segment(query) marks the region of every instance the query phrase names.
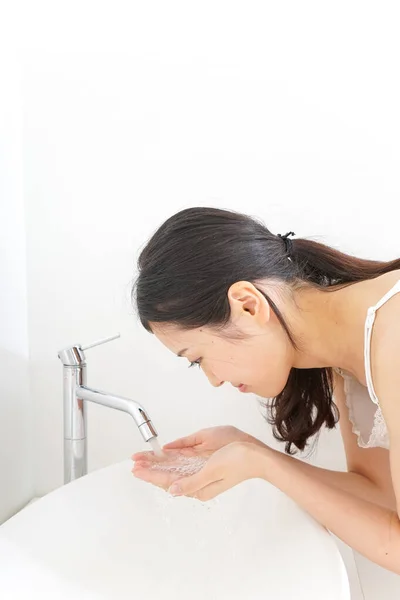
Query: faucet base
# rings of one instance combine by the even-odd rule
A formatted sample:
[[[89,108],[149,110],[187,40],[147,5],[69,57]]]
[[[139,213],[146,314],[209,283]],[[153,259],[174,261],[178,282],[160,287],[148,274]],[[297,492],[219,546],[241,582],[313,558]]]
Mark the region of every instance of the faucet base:
[[[68,439],[64,439],[64,484],[71,482],[71,481],[87,474],[87,448],[86,439],[80,439],[76,440]]]

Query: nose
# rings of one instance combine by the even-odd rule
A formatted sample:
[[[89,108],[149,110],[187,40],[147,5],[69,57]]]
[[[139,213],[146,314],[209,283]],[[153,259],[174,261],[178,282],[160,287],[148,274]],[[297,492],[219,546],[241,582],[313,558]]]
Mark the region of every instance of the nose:
[[[214,375],[210,373],[211,374],[206,374],[210,383],[213,387],[219,387],[225,382],[220,380],[218,380],[220,379],[214,376]]]
[[[225,382],[223,381],[222,381],[213,374],[213,373],[208,367],[206,368],[204,364],[201,364],[201,369],[208,379],[210,383],[213,387],[219,387]]]

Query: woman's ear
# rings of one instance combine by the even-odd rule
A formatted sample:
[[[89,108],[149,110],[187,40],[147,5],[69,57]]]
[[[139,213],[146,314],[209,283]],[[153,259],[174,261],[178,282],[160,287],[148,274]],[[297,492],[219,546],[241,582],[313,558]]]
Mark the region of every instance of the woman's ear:
[[[256,319],[257,323],[261,324],[269,320],[270,314],[270,307],[268,302],[264,296],[249,282],[245,281],[238,281],[231,285],[228,291],[228,298],[230,303],[233,320],[243,317],[250,316]]]

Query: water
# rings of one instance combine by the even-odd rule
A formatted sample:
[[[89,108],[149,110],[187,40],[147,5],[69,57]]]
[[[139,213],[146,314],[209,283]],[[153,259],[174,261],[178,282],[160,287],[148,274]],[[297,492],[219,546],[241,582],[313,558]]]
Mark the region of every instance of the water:
[[[158,437],[154,437],[150,439],[149,442],[155,455],[160,457],[161,458],[165,457],[165,453],[163,453],[163,452],[158,441]]]
[[[184,456],[175,456],[166,462],[153,463],[150,468],[157,470],[173,472],[183,475],[189,476],[195,474],[205,466],[207,459],[203,457],[199,456],[190,457]]]
[[[203,502],[196,497],[180,497],[180,502],[176,505],[176,498],[170,494],[160,493],[159,489],[154,489],[155,498],[161,512],[161,516],[169,529],[186,530],[191,528],[193,543],[197,545],[198,551],[206,551],[209,541],[204,535],[204,519],[211,509],[213,514],[213,519],[217,521],[220,528],[222,522],[224,535],[229,537],[233,535],[232,518],[229,519],[228,511],[221,506],[218,497]],[[158,439],[154,436],[149,442],[155,455],[161,460],[152,464],[150,468],[173,472],[183,477],[193,475],[203,468],[209,459],[201,456],[189,456],[177,455],[173,456],[162,451]],[[180,509],[182,501],[187,505],[187,509],[183,511]],[[171,545],[175,538],[173,536],[167,539]],[[233,546],[229,542],[229,547]]]
[[[159,443],[157,437],[153,437],[149,441],[155,455],[161,459],[160,462],[153,463],[150,468],[153,469],[178,473],[178,474],[190,476],[198,472],[206,464],[207,460],[206,458],[199,456],[194,456],[190,457],[186,456],[173,456],[162,451]]]

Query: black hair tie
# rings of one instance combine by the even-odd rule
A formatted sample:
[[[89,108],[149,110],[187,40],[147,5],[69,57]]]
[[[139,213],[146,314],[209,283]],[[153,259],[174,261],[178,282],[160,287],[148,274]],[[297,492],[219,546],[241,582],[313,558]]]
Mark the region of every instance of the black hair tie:
[[[292,248],[293,244],[289,237],[291,235],[295,235],[295,233],[293,232],[289,232],[283,235],[279,234],[276,235],[279,237],[285,242],[285,246],[287,255],[290,257],[291,251],[292,253]]]

